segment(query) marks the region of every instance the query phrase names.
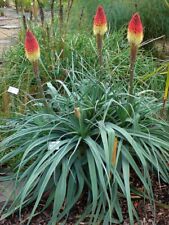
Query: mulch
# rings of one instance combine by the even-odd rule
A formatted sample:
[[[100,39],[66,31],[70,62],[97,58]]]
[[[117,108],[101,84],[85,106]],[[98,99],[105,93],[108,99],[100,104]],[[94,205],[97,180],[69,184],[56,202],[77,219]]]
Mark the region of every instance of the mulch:
[[[155,210],[156,208],[155,215],[154,214],[152,208],[149,202],[148,202],[143,199],[136,196],[136,198],[133,197],[133,202],[136,208],[140,218],[140,221],[141,225],[169,225],[169,185],[164,183],[159,184],[159,183],[156,178],[152,177],[155,201]],[[28,221],[29,216],[31,212],[31,207],[32,206],[28,207],[23,210],[21,218],[20,219],[17,213],[16,213],[8,218],[3,220],[4,221],[0,221],[0,225],[26,225]],[[67,225],[74,225],[76,220],[77,220],[83,211],[84,207],[84,203],[85,199],[81,199],[70,213],[68,220]],[[32,219],[31,225],[47,225],[49,220],[50,216],[51,209],[49,209],[41,213]],[[123,209],[124,221],[121,225],[130,225],[128,217],[126,202],[122,200]],[[84,222],[79,224],[80,225],[87,225],[89,224]],[[39,209],[43,207],[43,200]],[[136,183],[136,187],[138,186],[139,188],[139,183]],[[137,221],[134,225],[138,225]],[[58,225],[62,223],[59,223],[55,225]]]

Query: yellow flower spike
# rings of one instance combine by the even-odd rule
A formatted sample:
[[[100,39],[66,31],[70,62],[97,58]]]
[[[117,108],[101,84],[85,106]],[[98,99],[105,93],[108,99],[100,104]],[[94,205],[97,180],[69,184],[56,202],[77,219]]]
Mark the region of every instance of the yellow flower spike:
[[[116,162],[116,158],[118,145],[118,140],[116,136],[115,138],[112,152],[112,165],[114,166]]]

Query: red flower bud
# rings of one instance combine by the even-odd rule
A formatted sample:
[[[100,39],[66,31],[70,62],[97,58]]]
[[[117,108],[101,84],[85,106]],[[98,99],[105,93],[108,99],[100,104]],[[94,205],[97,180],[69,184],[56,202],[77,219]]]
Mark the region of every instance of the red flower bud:
[[[127,36],[128,40],[131,45],[133,44],[137,46],[142,42],[143,38],[143,28],[142,23],[140,17],[138,13],[135,13],[132,17],[129,23],[128,28],[128,32]]]
[[[94,20],[93,29],[94,35],[95,35],[99,34],[103,36],[106,33],[107,29],[107,20],[104,10],[102,6],[98,6],[96,13],[95,17],[94,15]]]
[[[34,62],[40,58],[40,50],[38,42],[36,38],[31,31],[27,30],[26,34],[25,43],[25,54],[28,59],[30,62]]]

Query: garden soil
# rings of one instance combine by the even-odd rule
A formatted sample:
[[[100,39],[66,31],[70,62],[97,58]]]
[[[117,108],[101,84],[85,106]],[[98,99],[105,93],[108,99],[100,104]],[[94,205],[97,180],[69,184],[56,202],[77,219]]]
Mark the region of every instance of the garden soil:
[[[155,201],[155,214],[153,213],[151,204],[139,196],[135,195],[132,196],[133,202],[136,208],[140,218],[141,225],[169,225],[169,185],[163,183],[159,184],[157,178],[152,177],[154,193]],[[28,221],[29,217],[31,213],[32,206],[26,208],[22,211],[22,215],[20,219],[17,213],[6,219],[0,221],[0,225],[26,225]],[[86,202],[86,196],[84,195],[75,206],[70,213],[66,225],[74,225],[77,220],[78,220],[84,209],[84,206]],[[52,211],[51,207],[44,212],[39,213],[32,221],[30,224],[33,225],[47,225],[50,217],[50,214]],[[125,201],[121,199],[121,204],[123,207],[123,211],[124,221],[120,225],[131,225],[129,222],[127,210],[127,205]],[[45,200],[43,200],[39,206],[38,211],[42,211],[41,210],[45,204]],[[88,225],[88,218],[85,219],[87,220],[82,223],[79,223],[79,225]],[[140,191],[142,188],[139,183],[136,182],[135,185]],[[140,225],[136,221],[134,225]],[[56,224],[57,225],[63,224],[61,222]]]

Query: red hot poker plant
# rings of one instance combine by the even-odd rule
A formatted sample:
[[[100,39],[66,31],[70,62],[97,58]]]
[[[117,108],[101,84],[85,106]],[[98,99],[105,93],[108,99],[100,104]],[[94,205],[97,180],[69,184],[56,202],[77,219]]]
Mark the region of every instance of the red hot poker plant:
[[[41,80],[39,74],[39,66],[40,52],[40,48],[38,42],[36,38],[30,30],[29,29],[26,31],[25,44],[25,54],[28,60],[32,63],[33,67],[34,74],[36,78],[38,87],[39,89],[39,93],[41,98],[43,98],[45,106],[47,107],[47,103],[45,99],[45,97],[42,86]]]
[[[143,28],[142,23],[140,17],[138,13],[135,13],[132,17],[129,23],[128,28],[128,32],[127,37],[130,44],[133,45],[139,46],[141,43],[143,39]]]
[[[107,20],[106,15],[102,6],[101,5],[97,7],[96,15],[94,17],[93,27],[93,31],[94,35],[96,35],[97,48],[98,50],[99,64],[102,65],[102,41],[103,37],[107,30]]]
[[[128,27],[128,31],[127,35],[128,41],[130,45],[131,50],[130,57],[130,79],[129,90],[129,94],[132,95],[133,93],[133,89],[134,71],[134,67],[136,59],[137,53],[138,48],[141,43],[143,39],[143,28],[142,23],[140,17],[138,13],[135,13],[132,17],[129,23]]]
[[[27,30],[26,34],[25,43],[25,54],[27,58],[30,62],[34,62],[38,60],[39,60],[40,56],[40,50],[39,45],[37,40],[33,34],[30,30]]]
[[[100,6],[98,6],[96,13],[95,17],[94,15],[94,20],[93,29],[94,35],[100,34],[102,36],[106,33],[107,29],[107,19],[103,8],[100,4]]]

